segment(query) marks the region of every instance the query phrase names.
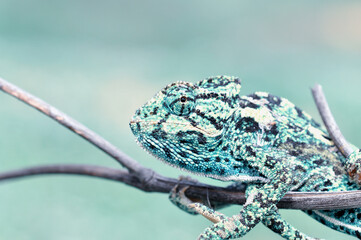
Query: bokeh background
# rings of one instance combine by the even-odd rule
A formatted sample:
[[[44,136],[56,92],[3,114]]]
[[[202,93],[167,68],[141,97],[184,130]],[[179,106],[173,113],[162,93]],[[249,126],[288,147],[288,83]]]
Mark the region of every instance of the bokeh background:
[[[322,84],[332,110],[345,136],[356,145],[361,146],[360,130],[361,112],[361,1],[263,1],[241,0],[217,1],[213,0],[185,1],[66,0],[60,1],[38,0],[0,0],[0,75],[52,104],[99,133],[142,164],[168,176],[176,177],[183,172],[164,165],[137,146],[127,124],[134,111],[166,84],[179,80],[194,82],[207,77],[221,74],[240,76],[243,80],[243,92],[267,91],[287,98],[320,120],[310,93],[310,87],[317,82]],[[145,193],[120,183],[84,177],[58,175],[36,177],[4,182],[0,182],[0,239],[22,240],[31,239],[43,240],[155,239],[193,239],[210,224],[203,217],[187,215],[171,205],[165,194]],[[62,163],[96,164],[118,168],[118,164],[98,150],[56,123],[7,95],[0,93],[0,171],[41,164]],[[328,239],[355,239],[323,226],[299,211],[283,210],[282,215],[298,228],[312,236]],[[282,239],[271,231],[260,225],[242,239]],[[239,211],[239,205],[223,210],[228,216]],[[222,183],[197,178],[215,184]]]

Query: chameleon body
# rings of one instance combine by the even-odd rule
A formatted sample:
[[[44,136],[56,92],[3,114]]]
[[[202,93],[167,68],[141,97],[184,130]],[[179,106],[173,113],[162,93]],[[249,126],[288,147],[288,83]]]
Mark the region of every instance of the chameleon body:
[[[350,180],[345,169],[347,162],[360,157],[355,153],[352,159],[345,158],[337,149],[326,131],[306,113],[287,100],[264,92],[259,92],[246,96],[240,96],[241,81],[234,77],[219,76],[202,80],[195,84],[184,82],[172,83],[164,88],[142,107],[137,110],[130,123],[131,129],[140,145],[156,157],[173,166],[195,173],[224,181],[248,182],[246,202],[238,215],[227,217],[200,203],[187,203],[189,209],[194,209],[215,223],[200,235],[198,239],[229,239],[243,236],[260,222],[287,239],[313,239],[300,232],[281,218],[275,205],[288,191],[338,191],[355,190],[360,188],[356,183]],[[329,227],[361,239],[361,208],[356,209],[304,211],[309,215]]]

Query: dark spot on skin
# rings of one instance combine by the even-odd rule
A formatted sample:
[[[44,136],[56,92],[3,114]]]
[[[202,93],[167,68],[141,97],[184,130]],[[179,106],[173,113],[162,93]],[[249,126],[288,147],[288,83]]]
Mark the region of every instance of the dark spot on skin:
[[[170,150],[168,148],[164,147],[163,149],[167,157],[167,158],[171,158],[172,155],[171,154]]]
[[[324,186],[327,187],[328,186],[332,186],[332,182],[329,180],[328,180],[324,182]]]
[[[256,122],[253,118],[249,117],[245,117],[240,119],[242,120],[245,132],[255,132],[260,130],[260,128],[258,122]]]
[[[221,135],[219,135],[214,138],[218,141],[219,140],[224,136]]]
[[[183,103],[181,106],[180,113],[180,115],[183,115],[184,109],[185,107]]]
[[[235,158],[235,161],[244,162],[244,159],[240,158]]]
[[[191,149],[192,153],[196,154],[197,155],[199,153],[197,149],[196,148],[192,148],[194,149]]]
[[[303,118],[304,120],[304,115],[302,110],[296,106],[295,105],[295,109],[297,113],[298,117]]]
[[[355,233],[357,237],[357,238],[361,239],[361,233],[359,231],[355,231]]]
[[[203,134],[200,134],[198,137],[198,143],[202,145],[203,145],[207,144],[207,139],[205,138]]]
[[[324,218],[320,219],[320,222],[325,225],[326,223],[324,219],[322,219]]]
[[[220,175],[224,175],[225,171],[225,169],[220,169],[219,171]]]
[[[315,164],[315,165],[320,166],[326,163],[324,161],[323,159],[319,159],[312,162]]]
[[[208,152],[214,152],[216,150],[214,149],[209,149]]]
[[[328,136],[326,135],[322,135],[324,138],[330,141],[333,140]]]
[[[235,125],[236,129],[240,129],[242,126],[242,118],[238,120]]]
[[[156,115],[158,111],[159,108],[157,107],[155,107],[152,113],[154,115]]]
[[[214,79],[211,78],[207,80],[208,83],[212,83],[212,80]]]
[[[246,146],[246,150],[248,154],[249,153],[251,156],[255,157],[256,155],[255,151],[253,151],[252,147],[248,146]]]
[[[224,159],[225,162],[229,162],[229,159],[227,158]]]
[[[200,161],[198,160],[193,160],[194,164],[199,164]]]
[[[297,171],[304,172],[305,174],[306,171],[302,166],[298,165],[295,167],[296,172]]]
[[[181,139],[180,142],[182,144],[192,143],[192,141],[184,139]]]
[[[361,220],[361,213],[358,213],[357,215],[357,219],[360,220]]]
[[[180,132],[177,132],[176,136],[179,138],[183,138],[185,134],[183,131],[178,131]]]
[[[290,155],[293,156],[298,156],[302,154],[302,153],[300,149],[291,149],[289,152]]]
[[[256,109],[260,107],[260,106],[249,101],[245,101],[245,100],[240,103],[240,104],[242,108],[247,108],[245,107]]]
[[[250,97],[256,100],[257,100],[261,99],[260,96],[256,95],[258,94],[252,93],[254,94],[247,95]]]
[[[162,123],[166,122],[166,119],[161,119],[159,122],[158,120],[158,124],[162,124]]]
[[[337,166],[335,166],[334,165],[333,170],[335,174],[335,175],[339,175],[343,174],[342,170]]]
[[[269,135],[267,134],[277,135],[279,132],[277,128],[277,125],[275,124],[274,123],[270,129],[265,131],[266,134]]]
[[[268,94],[267,99],[269,102],[275,105],[279,106],[281,102],[281,98],[278,97],[270,94]]]
[[[153,150],[154,149],[156,148],[153,144],[149,143],[147,143],[148,147]]]
[[[345,213],[345,210],[339,210],[341,211],[337,211],[335,214],[335,215],[337,218],[341,218]]]
[[[201,94],[199,94],[195,96],[195,100],[200,99],[204,99],[217,98],[219,95],[216,93],[206,93],[208,94],[203,93]]]
[[[220,162],[221,160],[219,156],[217,156],[215,160],[216,162]]]
[[[197,114],[197,115],[203,118],[208,120],[217,130],[220,130],[224,127],[223,126],[219,124],[215,118],[211,116],[206,116],[206,114],[202,112],[198,109],[194,112]]]
[[[192,119],[187,116],[185,116],[184,119],[188,121],[192,126],[196,127],[197,125],[197,123]]]
[[[275,164],[274,159],[272,157],[268,156],[266,156],[265,167],[270,168],[268,169],[273,169]]]
[[[212,169],[209,167],[208,166],[205,170],[206,173],[208,173],[212,172]]]
[[[204,158],[203,161],[205,162],[209,162],[210,160],[210,158]]]
[[[184,168],[186,165],[186,163],[182,162],[180,162],[178,163],[180,167]]]
[[[188,155],[184,152],[180,152],[179,155],[184,158],[188,157],[186,156]]]
[[[227,145],[223,147],[222,150],[225,151],[227,150],[229,146]]]
[[[141,131],[141,127],[139,122],[136,123],[137,130],[138,132]]]

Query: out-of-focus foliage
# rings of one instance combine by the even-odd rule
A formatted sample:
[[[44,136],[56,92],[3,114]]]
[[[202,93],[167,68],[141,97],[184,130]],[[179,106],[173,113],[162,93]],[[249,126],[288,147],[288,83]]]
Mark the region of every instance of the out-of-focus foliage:
[[[359,123],[361,119],[361,3],[357,1],[241,1],[237,0],[225,1],[206,0],[196,1],[126,1],[122,0],[102,1],[69,0],[59,1],[31,0],[20,1],[2,0],[0,4],[0,75],[61,109],[99,133],[146,166],[166,175],[176,177],[180,172],[155,160],[136,145],[128,127],[128,121],[134,110],[142,104],[164,85],[177,80],[194,81],[213,75],[227,74],[242,77],[245,94],[261,90],[286,97],[319,119],[309,89],[315,82],[322,84],[334,114],[348,140],[361,147]],[[166,194],[147,194],[121,184],[97,179],[69,176],[44,176],[0,183],[0,239],[74,240],[125,239],[194,239],[209,223],[204,218],[187,215],[169,204]],[[62,163],[88,163],[119,167],[116,163],[93,147],[60,126],[10,97],[0,93],[0,171],[39,164]],[[298,211],[289,210],[281,213],[296,226],[310,235],[330,239],[354,239],[325,227]],[[258,226],[243,239],[282,239],[263,226]],[[223,211],[229,215],[237,213],[240,207],[234,206]]]

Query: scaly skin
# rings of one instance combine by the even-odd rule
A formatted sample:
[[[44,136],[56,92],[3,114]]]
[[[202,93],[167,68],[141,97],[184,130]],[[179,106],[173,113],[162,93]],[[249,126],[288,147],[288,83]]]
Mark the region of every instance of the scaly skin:
[[[337,149],[325,130],[308,115],[286,99],[274,96],[268,93],[259,92],[246,96],[240,96],[241,84],[239,78],[220,76],[203,80],[195,84],[179,82],[168,85],[137,111],[129,125],[141,146],[156,157],[173,166],[195,173],[224,181],[249,182],[247,201],[238,215],[227,217],[201,204],[188,204],[188,208],[195,210],[216,223],[201,234],[198,239],[229,239],[243,236],[260,222],[287,239],[311,239],[284,221],[279,214],[275,206],[287,191],[342,191],[359,189],[359,186],[348,178],[346,170],[348,162],[355,162],[355,157],[345,159]],[[339,231],[361,238],[361,208],[343,210],[305,211],[311,216],[322,223]]]

